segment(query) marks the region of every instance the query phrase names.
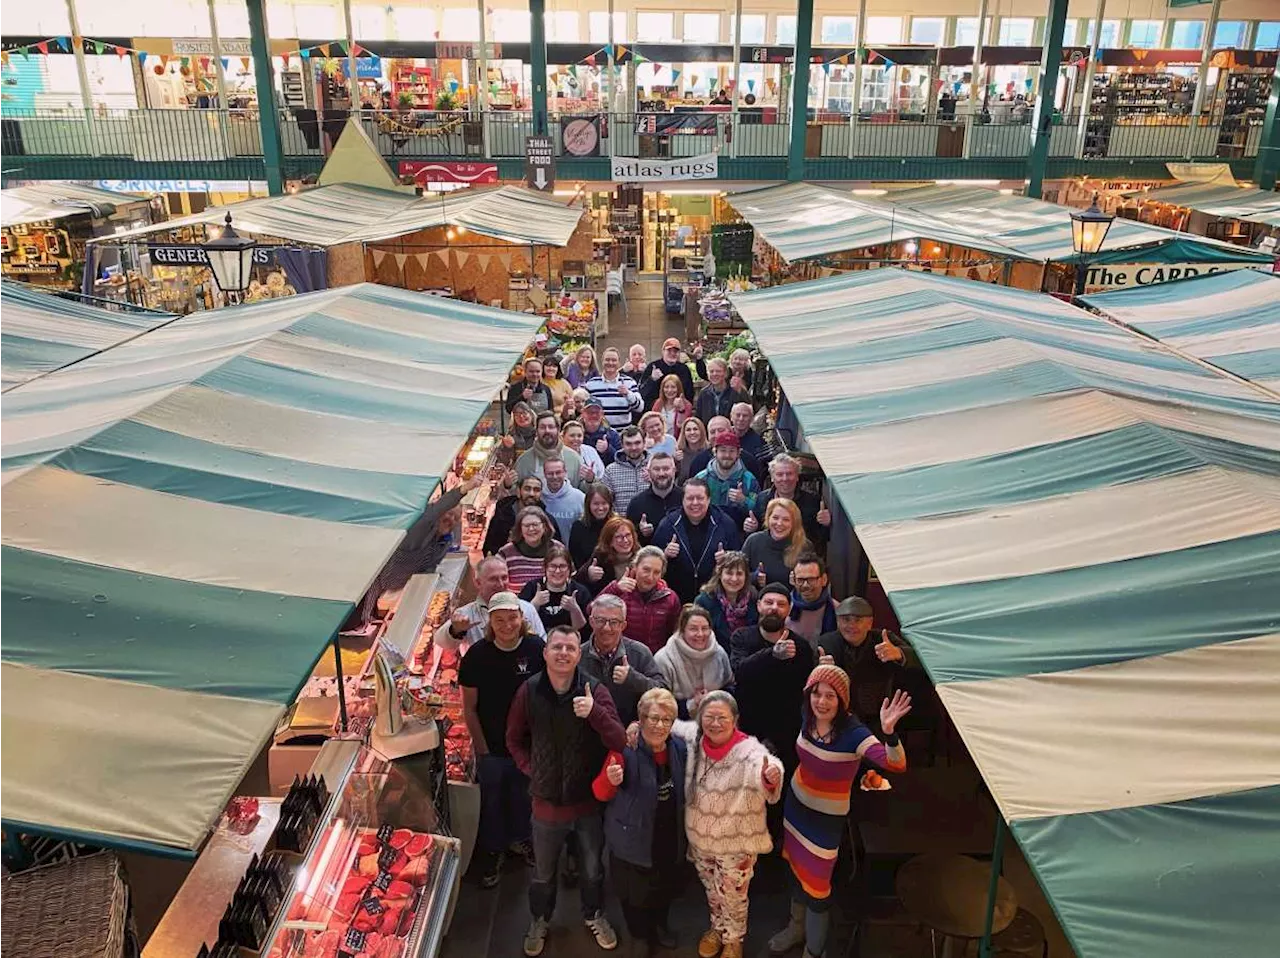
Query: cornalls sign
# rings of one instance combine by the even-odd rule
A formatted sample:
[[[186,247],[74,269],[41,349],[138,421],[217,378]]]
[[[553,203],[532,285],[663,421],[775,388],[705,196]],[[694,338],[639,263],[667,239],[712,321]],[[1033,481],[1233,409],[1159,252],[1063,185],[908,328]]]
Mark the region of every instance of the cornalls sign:
[[[611,161],[611,179],[615,182],[655,182],[712,179],[718,178],[718,154],[711,153],[698,156],[668,160],[661,160],[621,157],[614,157]]]

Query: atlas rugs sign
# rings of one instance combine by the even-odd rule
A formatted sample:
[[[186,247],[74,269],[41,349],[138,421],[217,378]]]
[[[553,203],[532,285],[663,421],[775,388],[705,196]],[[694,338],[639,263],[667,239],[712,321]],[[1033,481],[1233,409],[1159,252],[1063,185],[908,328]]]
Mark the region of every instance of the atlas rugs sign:
[[[643,158],[613,157],[610,164],[612,182],[657,182],[714,179],[718,178],[718,153],[709,153],[698,156],[668,160],[659,160]]]
[[[1259,268],[1263,264],[1251,263],[1228,263],[1224,264],[1128,264],[1091,266],[1088,270],[1086,280],[1086,292],[1096,292],[1157,284],[1185,278],[1250,268]]]
[[[498,182],[498,168],[497,163],[465,162],[401,161],[399,165],[400,176],[413,176],[418,184],[435,183],[458,183],[470,185],[492,184]]]

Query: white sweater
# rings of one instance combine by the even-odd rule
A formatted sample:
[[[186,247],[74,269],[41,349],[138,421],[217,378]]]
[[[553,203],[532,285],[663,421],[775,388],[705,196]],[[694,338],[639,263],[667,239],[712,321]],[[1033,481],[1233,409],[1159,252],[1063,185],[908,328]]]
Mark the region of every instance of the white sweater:
[[[782,762],[753,737],[748,737],[734,746],[724,758],[717,762],[711,762],[696,743],[697,726],[694,722],[676,722],[673,732],[689,743],[689,757],[686,763],[686,830],[691,852],[706,855],[765,854],[773,849],[766,822],[766,804],[777,803],[782,793],[782,777],[777,789],[767,791],[762,778],[763,763],[767,762],[783,772]]]

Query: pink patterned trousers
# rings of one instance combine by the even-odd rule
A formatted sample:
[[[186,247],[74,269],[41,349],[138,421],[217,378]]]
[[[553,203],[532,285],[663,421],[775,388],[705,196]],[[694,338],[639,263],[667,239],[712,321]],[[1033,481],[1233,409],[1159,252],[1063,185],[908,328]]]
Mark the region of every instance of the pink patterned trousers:
[[[746,933],[748,913],[748,891],[757,858],[756,854],[705,855],[693,850],[692,855],[697,873],[706,891],[712,927],[719,932],[725,943],[743,940]]]

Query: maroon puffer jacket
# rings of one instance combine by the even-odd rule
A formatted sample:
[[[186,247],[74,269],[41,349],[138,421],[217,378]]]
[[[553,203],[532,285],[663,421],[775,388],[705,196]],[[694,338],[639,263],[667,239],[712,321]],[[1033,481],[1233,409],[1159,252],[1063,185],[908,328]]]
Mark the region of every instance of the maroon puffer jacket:
[[[636,589],[628,593],[619,589],[616,581],[610,583],[599,593],[617,596],[625,603],[627,611],[626,637],[643,644],[655,653],[664,647],[670,637],[677,630],[682,606],[679,597],[666,584],[664,580],[659,580],[658,584],[648,595],[642,596]]]

